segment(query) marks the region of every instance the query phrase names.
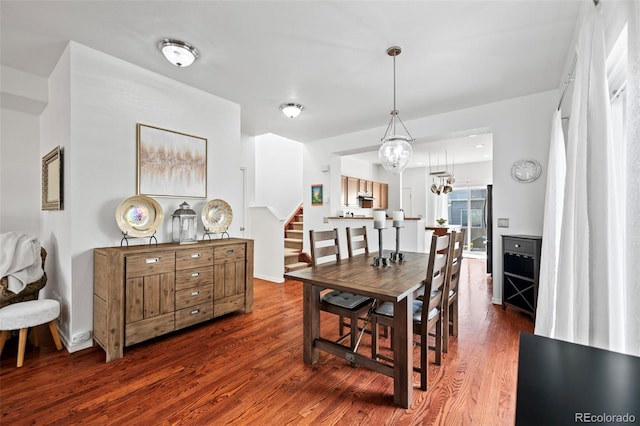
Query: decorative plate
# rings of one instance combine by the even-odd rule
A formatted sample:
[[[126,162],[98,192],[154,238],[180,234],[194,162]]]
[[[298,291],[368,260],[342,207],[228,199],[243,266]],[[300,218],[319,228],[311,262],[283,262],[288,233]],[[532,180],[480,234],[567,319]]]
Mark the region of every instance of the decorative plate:
[[[142,195],[130,197],[121,202],[116,211],[115,215],[117,224],[123,233],[131,237],[145,237],[152,236],[162,223],[163,219],[163,211],[161,206],[152,198]]]
[[[217,233],[226,232],[233,219],[232,209],[229,204],[223,200],[219,199],[209,200],[202,211],[201,217],[205,229],[212,233]]]
[[[514,163],[511,169],[511,174],[514,179],[519,182],[532,182],[536,180],[541,174],[542,168],[539,162],[533,159],[521,159]]]

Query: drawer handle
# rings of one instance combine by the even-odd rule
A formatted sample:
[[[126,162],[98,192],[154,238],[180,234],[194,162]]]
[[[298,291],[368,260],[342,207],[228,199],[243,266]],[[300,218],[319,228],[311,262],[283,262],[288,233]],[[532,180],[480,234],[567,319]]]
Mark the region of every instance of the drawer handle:
[[[199,253],[193,253],[195,254],[191,254],[192,259],[193,258],[197,258],[201,257],[201,254]]]
[[[189,313],[192,315],[197,314],[201,311],[198,309],[194,310],[193,310]]]
[[[227,254],[231,254],[235,252],[235,250],[233,249],[230,249],[226,250],[226,252]]]
[[[201,274],[199,272],[195,272],[191,274],[191,277],[197,277]]]
[[[199,294],[201,292],[197,291],[193,291],[192,293],[191,291],[191,296],[195,296]]]
[[[147,258],[146,260],[146,264],[158,263],[160,260],[159,256],[154,258]]]
[[[521,247],[519,246],[521,245],[516,243],[514,246],[517,248]]]

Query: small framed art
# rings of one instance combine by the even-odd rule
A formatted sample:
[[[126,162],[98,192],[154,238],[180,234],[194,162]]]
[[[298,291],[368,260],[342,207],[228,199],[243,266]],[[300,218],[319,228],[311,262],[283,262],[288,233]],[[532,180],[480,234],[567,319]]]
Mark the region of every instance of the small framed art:
[[[311,186],[311,204],[314,205],[322,205],[323,203],[323,185],[321,184],[315,184]]]
[[[63,151],[59,145],[42,158],[42,210],[63,210]]]

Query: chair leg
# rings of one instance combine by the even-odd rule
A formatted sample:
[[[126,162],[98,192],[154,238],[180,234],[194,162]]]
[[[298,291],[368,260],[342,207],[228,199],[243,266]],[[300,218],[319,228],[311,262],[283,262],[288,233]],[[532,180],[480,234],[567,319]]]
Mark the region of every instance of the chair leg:
[[[379,349],[378,336],[379,329],[376,319],[375,315],[372,315],[371,322],[371,337],[372,341],[371,346],[371,351],[372,357],[373,359],[377,359],[378,349]]]
[[[18,353],[17,358],[17,367],[22,367],[23,365],[24,359],[28,328],[24,328],[19,330],[19,336]]]
[[[358,320],[357,315],[353,314],[352,314],[350,318],[350,332],[351,336],[350,337],[351,349],[354,350],[355,348],[358,335]]]
[[[428,351],[429,347],[428,342],[428,331],[424,325],[421,333],[420,348],[420,388],[425,392],[428,388]]]
[[[57,350],[61,350],[63,347],[57,329],[55,320],[53,320],[49,322],[49,328],[51,332]]]
[[[450,330],[449,326],[450,318],[450,311],[449,307],[444,307],[443,312],[443,320],[444,326],[442,340],[442,348],[443,352],[448,353],[449,343]]]
[[[435,344],[435,365],[441,365],[442,361],[443,343],[443,335],[442,330],[443,328],[442,315],[436,323]]]
[[[31,329],[31,339],[34,347],[37,348],[39,347],[38,330],[37,332],[38,327],[36,326]]]
[[[0,331],[0,356],[2,352],[5,344],[8,338],[9,332],[8,330],[4,330]]]
[[[450,307],[451,311],[450,316],[452,319],[452,326],[451,333],[454,337],[458,335],[458,300],[456,299],[452,305]]]

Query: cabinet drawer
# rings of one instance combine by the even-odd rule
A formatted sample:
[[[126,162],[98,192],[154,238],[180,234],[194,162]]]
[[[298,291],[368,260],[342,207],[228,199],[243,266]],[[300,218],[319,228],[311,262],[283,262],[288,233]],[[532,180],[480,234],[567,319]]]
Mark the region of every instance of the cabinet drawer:
[[[126,278],[129,278],[157,274],[169,272],[173,272],[175,267],[175,251],[168,251],[166,252],[157,252],[139,255],[128,256],[126,259]]]
[[[213,248],[205,248],[194,246],[189,249],[176,251],[176,269],[180,270],[184,269],[188,269],[205,266],[211,266],[213,259]]]
[[[217,264],[241,260],[245,258],[245,244],[233,244],[220,247],[216,247],[214,250],[214,263]]]
[[[512,252],[534,256],[535,252],[535,242],[531,240],[519,239],[504,238],[504,251]]]
[[[175,312],[175,328],[179,329],[205,321],[209,320],[213,318],[213,302],[201,305],[179,310]]]
[[[176,291],[175,308],[177,310],[183,309],[207,303],[213,303],[213,285],[209,284],[178,291]]]
[[[176,291],[213,283],[213,267],[211,264],[210,266],[176,271],[176,280],[175,285]]]

